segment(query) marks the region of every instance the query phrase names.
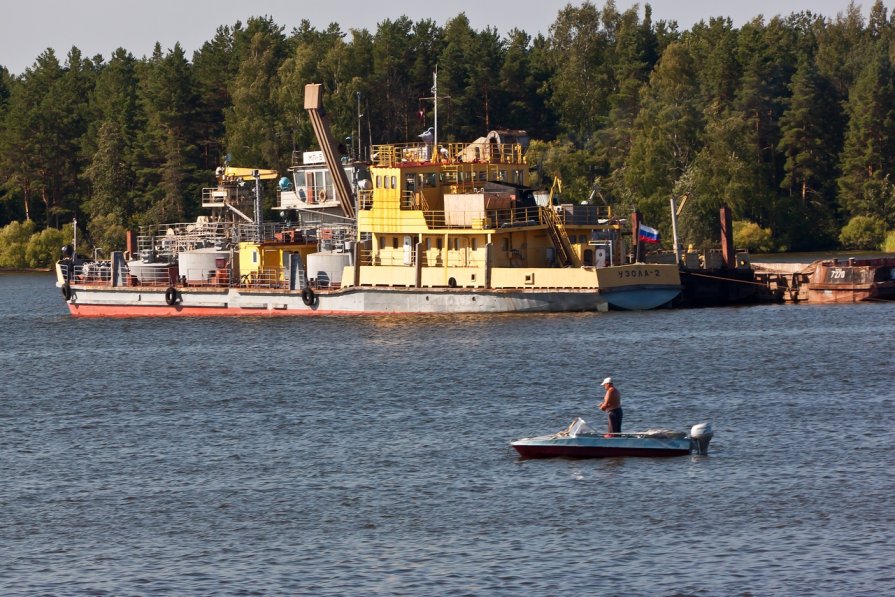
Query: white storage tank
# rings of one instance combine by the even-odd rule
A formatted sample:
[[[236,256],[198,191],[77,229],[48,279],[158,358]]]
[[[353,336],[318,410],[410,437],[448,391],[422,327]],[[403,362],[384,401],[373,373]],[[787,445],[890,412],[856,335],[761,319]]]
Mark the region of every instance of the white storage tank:
[[[316,280],[317,287],[340,286],[342,281],[342,274],[344,267],[351,265],[351,255],[348,253],[336,252],[319,252],[308,255],[307,260],[307,276],[309,280]]]
[[[128,261],[127,264],[131,280],[122,283],[128,285],[136,284],[145,285],[167,286],[174,283],[177,274],[176,272],[177,268],[167,263],[161,263],[157,262],[149,263],[139,260]]]
[[[215,278],[217,270],[226,268],[229,257],[229,252],[213,248],[203,248],[178,253],[179,275],[189,283],[208,283]]]

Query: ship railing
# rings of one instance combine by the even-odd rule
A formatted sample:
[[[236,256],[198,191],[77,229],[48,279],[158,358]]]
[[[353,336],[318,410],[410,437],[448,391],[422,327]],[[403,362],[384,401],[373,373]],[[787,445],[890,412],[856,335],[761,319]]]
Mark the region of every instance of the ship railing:
[[[128,269],[126,276],[122,276],[122,284],[129,286],[140,286],[163,287],[172,286],[180,282],[177,276],[177,269],[175,265],[152,264],[152,266],[133,270]]]
[[[240,279],[239,283],[239,287],[250,288],[279,289],[289,289],[289,282],[286,274],[289,273],[282,267],[271,267],[269,268],[264,268],[244,274]]]
[[[603,206],[587,204],[562,204],[553,207],[560,222],[564,225],[585,225],[592,226],[609,224],[612,220],[612,215],[611,206]]]
[[[486,264],[486,259],[483,254],[460,251],[435,252],[424,252],[421,266],[425,268],[483,268]]]
[[[414,248],[409,251],[381,251],[373,252],[361,251],[361,265],[367,265],[396,266],[411,266],[416,263],[417,250]],[[369,258],[364,256],[369,254]]]
[[[358,191],[358,206],[360,210],[368,210],[372,209],[373,205],[373,191],[370,189],[367,189]]]
[[[227,244],[232,238],[232,225],[221,222],[194,222],[140,227],[137,239],[137,248],[139,253],[150,252],[165,255],[175,255],[179,252],[198,248],[219,246]]]
[[[401,199],[400,206],[402,210],[420,210],[427,211],[429,210],[429,206],[424,194],[413,190],[404,190],[401,195]]]
[[[179,279],[180,284],[184,286],[196,287],[198,286],[225,287],[229,286],[231,282],[232,268],[227,266],[228,259],[219,259],[215,268],[203,268],[205,267],[181,269],[179,271],[180,278]]]
[[[514,164],[520,164],[524,162],[522,145],[512,143],[498,143],[484,142],[439,144],[437,150],[432,143],[407,143],[372,145],[372,164],[385,167],[394,167],[402,163],[450,163],[479,162]]]
[[[544,225],[545,223],[539,207],[528,207],[524,208],[484,210],[438,210],[424,211],[424,218],[429,229],[486,229]]]
[[[475,210],[423,210],[424,218],[429,229],[491,229],[515,227],[550,225],[549,213],[542,212],[542,206],[516,208]],[[577,206],[554,206],[555,221],[564,226],[608,226],[610,222],[607,209],[596,206]]]
[[[247,198],[247,193],[240,193],[240,188],[233,186],[220,186],[218,187],[207,187],[202,189],[202,207],[211,208],[225,207],[226,205],[244,202]]]
[[[76,284],[105,285],[111,285],[112,279],[112,269],[111,262],[107,261],[94,261],[72,265],[65,263],[60,263],[61,273],[64,279]]]
[[[287,228],[284,223],[278,223],[266,222],[259,226],[253,223],[242,223],[237,225],[234,236],[234,242],[250,242],[259,240],[263,242],[268,241],[274,241],[278,240],[278,236]]]
[[[421,266],[425,268],[452,267],[484,267],[486,260],[483,254],[460,251],[430,251],[424,250],[419,254],[422,261]],[[409,252],[393,251],[382,251],[364,250],[360,251],[360,266],[395,266],[412,267],[416,262],[418,253],[415,248]]]

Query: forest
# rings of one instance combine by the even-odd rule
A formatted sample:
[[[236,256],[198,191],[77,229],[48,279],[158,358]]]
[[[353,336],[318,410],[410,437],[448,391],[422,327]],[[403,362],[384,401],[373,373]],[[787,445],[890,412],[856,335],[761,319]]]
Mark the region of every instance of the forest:
[[[60,246],[70,241],[76,219],[80,243],[107,251],[123,248],[125,231],[142,225],[193,220],[200,212],[201,188],[214,185],[214,169],[228,158],[233,165],[288,171],[293,151],[317,149],[312,127],[302,105],[305,83],[322,83],[333,132],[353,157],[368,157],[371,144],[410,141],[433,123],[433,72],[438,72],[439,138],[467,143],[494,129],[524,129],[531,135],[527,161],[542,189],[561,179],[564,202],[605,202],[619,215],[639,210],[670,247],[671,197],[683,205],[678,221],[682,241],[700,248],[717,244],[720,206],[732,207],[737,246],[758,252],[850,249],[895,251],[895,17],[878,0],[865,18],[857,5],[847,4],[835,19],[806,12],[755,19],[737,28],[729,18],[711,18],[682,31],[675,21],[653,21],[649,4],[620,12],[612,1],[600,6],[587,2],[560,10],[545,36],[514,29],[502,37],[493,26],[475,31],[463,12],[443,24],[404,17],[382,20],[375,28],[343,31],[335,22],[321,31],[305,20],[290,29],[264,16],[222,26],[190,58],[179,44],[138,59],[125,48],[88,58],[73,46],[64,58],[47,48],[24,73],[14,74],[0,65],[0,267],[47,267],[57,259]]]

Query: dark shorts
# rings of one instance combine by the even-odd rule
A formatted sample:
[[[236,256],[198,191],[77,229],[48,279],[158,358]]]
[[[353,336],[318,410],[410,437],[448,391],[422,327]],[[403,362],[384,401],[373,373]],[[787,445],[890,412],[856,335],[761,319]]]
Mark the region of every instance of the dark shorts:
[[[623,412],[621,407],[608,411],[608,427],[609,433],[620,433],[622,428],[622,424]]]

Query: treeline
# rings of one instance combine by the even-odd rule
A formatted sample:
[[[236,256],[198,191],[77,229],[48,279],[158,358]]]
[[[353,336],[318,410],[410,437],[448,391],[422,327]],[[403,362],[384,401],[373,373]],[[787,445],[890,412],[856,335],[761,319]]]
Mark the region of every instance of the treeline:
[[[528,159],[542,186],[561,178],[565,200],[613,203],[618,214],[637,208],[670,239],[670,197],[683,204],[678,223],[683,241],[701,247],[718,241],[718,208],[731,205],[742,241],[764,250],[813,250],[837,247],[876,249],[895,228],[895,21],[881,2],[874,4],[866,20],[852,3],[835,20],[806,12],[752,21],[736,29],[728,18],[714,18],[681,32],[675,22],[653,21],[650,7],[619,11],[611,1],[601,7],[587,2],[560,10],[545,37],[514,29],[504,37],[491,27],[476,31],[463,13],[443,24],[404,17],[380,22],[374,34],[365,29],[343,32],[336,23],[321,31],[304,21],[289,32],[265,16],[223,27],[190,58],[179,45],[138,60],[125,49],[89,58],[73,47],[63,61],[48,49],[20,76],[0,67],[0,244],[60,229],[75,218],[86,243],[108,250],[121,247],[125,230],[136,225],[193,219],[199,211],[201,188],[213,183],[213,170],[228,157],[234,165],[288,170],[292,152],[317,146],[303,105],[304,84],[323,83],[326,107],[337,138],[346,138],[346,151],[365,154],[372,143],[410,140],[433,123],[433,71],[438,71],[439,135],[444,140],[471,141],[493,128],[527,129],[533,140]],[[10,246],[0,248],[0,268],[9,264]]]

